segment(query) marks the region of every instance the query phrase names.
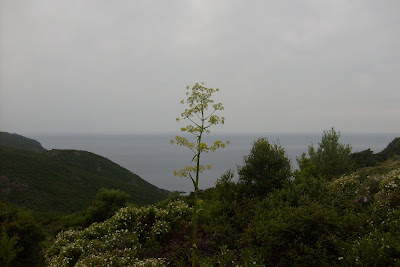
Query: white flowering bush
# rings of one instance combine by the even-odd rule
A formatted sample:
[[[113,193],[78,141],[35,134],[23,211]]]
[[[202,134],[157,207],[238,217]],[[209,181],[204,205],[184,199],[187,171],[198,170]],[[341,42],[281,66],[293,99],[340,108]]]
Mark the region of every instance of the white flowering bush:
[[[141,250],[150,239],[154,242],[163,242],[171,231],[179,227],[178,223],[187,219],[192,212],[190,207],[185,203],[181,201],[176,201],[168,204],[165,209],[160,209],[153,206],[147,206],[140,208],[130,207],[122,208],[111,218],[101,223],[94,223],[86,229],[80,230],[70,230],[59,233],[55,241],[46,253],[46,260],[49,266],[166,266],[165,260],[161,258],[155,258],[139,259],[139,255]]]
[[[348,255],[345,259],[345,264],[348,266],[400,266],[400,239],[397,232],[395,235],[389,232],[384,232],[376,230],[367,235],[359,238],[353,244],[349,249]]]
[[[379,185],[386,178],[383,176],[372,176],[362,177],[357,173],[353,173],[353,174],[340,177],[340,178],[332,182],[329,186],[330,192],[333,197],[334,203],[338,206],[344,208],[350,208],[354,210],[359,210],[370,206],[374,202],[375,198],[375,194],[380,190]]]
[[[373,195],[374,201],[370,208],[371,216],[367,222],[373,230],[366,235],[358,238],[350,247],[348,255],[346,259],[348,265],[355,266],[400,266],[400,168],[390,172],[376,180],[379,180],[378,191]]]
[[[371,209],[372,211],[372,218],[370,224],[380,229],[381,231],[395,233],[398,238],[398,242],[400,243],[400,168],[396,170],[394,170],[387,174],[380,184],[380,190],[375,196],[375,200],[374,204]],[[400,255],[400,246],[399,244],[399,253]]]
[[[374,211],[383,210],[381,209],[387,210],[400,209],[400,168],[392,171],[386,175],[385,179],[383,179],[379,186],[380,191],[375,195],[376,201]]]

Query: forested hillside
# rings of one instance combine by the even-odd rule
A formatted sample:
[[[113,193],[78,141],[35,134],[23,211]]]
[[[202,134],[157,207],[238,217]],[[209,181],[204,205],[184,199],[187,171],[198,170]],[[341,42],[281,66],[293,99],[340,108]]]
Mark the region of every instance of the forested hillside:
[[[25,208],[40,212],[50,212],[67,213],[86,209],[95,198],[97,191],[101,188],[119,189],[129,194],[131,202],[141,204],[151,204],[166,198],[166,192],[152,185],[136,175],[105,158],[89,152],[72,150],[53,150],[42,152],[27,151],[4,146],[0,146],[0,199],[5,200]]]
[[[19,149],[38,152],[46,151],[38,141],[31,139],[25,137],[17,134],[13,134],[5,132],[0,132],[0,145],[2,145],[12,147]]]
[[[368,167],[376,166],[377,165],[392,157],[397,155],[400,156],[400,137],[396,137],[392,142],[391,141],[385,149],[380,152],[375,154],[369,149],[360,152],[354,153],[351,155],[353,163],[355,168]]]

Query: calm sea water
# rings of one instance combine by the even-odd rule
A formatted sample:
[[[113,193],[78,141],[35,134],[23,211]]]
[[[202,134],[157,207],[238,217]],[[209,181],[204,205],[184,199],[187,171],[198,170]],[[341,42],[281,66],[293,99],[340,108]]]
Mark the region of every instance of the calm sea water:
[[[129,170],[158,187],[172,191],[183,191],[188,192],[193,190],[193,186],[190,180],[173,176],[173,171],[182,168],[190,163],[193,155],[186,148],[170,145],[170,140],[174,138],[174,134],[153,134],[149,135],[37,135],[29,137],[39,141],[47,149],[72,149],[89,151],[107,158]],[[269,141],[274,142],[278,141],[285,150],[291,160],[293,167],[297,169],[296,157],[307,151],[308,145],[320,143],[322,134],[239,134],[217,135],[207,138],[211,139],[230,140],[230,145],[224,150],[220,150],[213,153],[204,154],[202,164],[212,164],[212,170],[204,172],[200,178],[200,188],[204,189],[214,186],[217,179],[228,169],[236,170],[238,165],[243,164],[243,156],[248,154],[254,140],[260,137],[267,137]],[[385,148],[396,136],[395,134],[341,134],[340,143],[352,145],[353,153],[370,148],[376,153]]]

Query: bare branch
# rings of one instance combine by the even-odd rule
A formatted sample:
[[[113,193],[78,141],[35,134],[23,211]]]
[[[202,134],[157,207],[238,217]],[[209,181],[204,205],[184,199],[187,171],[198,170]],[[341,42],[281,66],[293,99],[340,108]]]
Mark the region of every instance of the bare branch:
[[[207,126],[203,128],[206,129],[212,126],[214,124],[211,123]]]
[[[189,117],[186,118],[188,119],[194,124],[198,127],[200,127],[200,125],[198,124]],[[196,113],[196,115],[197,115],[197,114]]]
[[[205,118],[205,120],[209,119],[217,110],[215,108],[214,110],[210,115]]]
[[[195,181],[192,176],[190,172],[188,173],[189,175],[190,180],[191,179],[194,186],[196,187],[196,185]]]
[[[201,120],[201,119],[197,112],[193,113]]]

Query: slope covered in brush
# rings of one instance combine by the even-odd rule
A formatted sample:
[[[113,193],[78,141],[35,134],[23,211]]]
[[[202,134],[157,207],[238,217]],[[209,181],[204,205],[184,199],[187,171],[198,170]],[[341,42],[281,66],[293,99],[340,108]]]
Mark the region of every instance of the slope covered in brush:
[[[9,146],[7,147],[12,147],[24,150],[40,152],[46,151],[46,149],[42,147],[42,145],[37,141],[17,134],[13,134],[5,132],[0,132],[0,145]]]
[[[22,150],[4,146],[0,146],[0,198],[23,207],[37,211],[66,213],[80,210],[86,208],[94,199],[98,190],[102,188],[108,188],[119,189],[131,195],[130,201],[139,204],[149,204],[154,203],[166,197],[166,192],[147,182],[132,172],[101,156],[86,151],[66,150],[54,150],[42,152],[35,152]]]

